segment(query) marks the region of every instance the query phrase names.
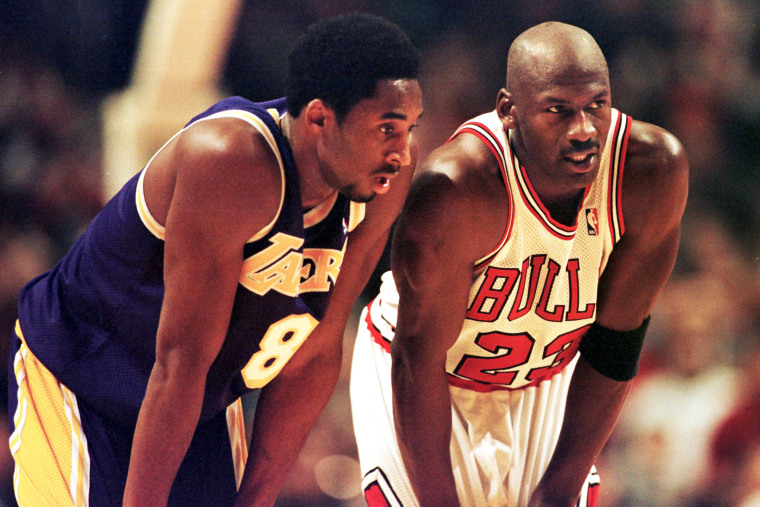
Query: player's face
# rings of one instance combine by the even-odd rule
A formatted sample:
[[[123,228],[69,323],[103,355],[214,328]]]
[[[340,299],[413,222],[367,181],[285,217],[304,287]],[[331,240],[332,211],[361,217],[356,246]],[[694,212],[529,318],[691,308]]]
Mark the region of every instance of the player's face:
[[[555,186],[557,196],[563,192],[572,193],[590,184],[596,178],[611,119],[610,92],[607,68],[594,70],[582,69],[569,69],[545,79],[538,79],[523,87],[519,93],[515,93],[513,112],[516,124],[513,133],[514,145],[521,162],[532,177]]]
[[[412,131],[422,113],[422,94],[418,81],[405,79],[378,81],[375,96],[362,100],[353,107],[341,122],[325,133],[318,155],[320,170],[326,182],[354,201],[367,202],[377,195],[388,191],[392,180],[402,167],[410,164],[410,146],[413,141]]]

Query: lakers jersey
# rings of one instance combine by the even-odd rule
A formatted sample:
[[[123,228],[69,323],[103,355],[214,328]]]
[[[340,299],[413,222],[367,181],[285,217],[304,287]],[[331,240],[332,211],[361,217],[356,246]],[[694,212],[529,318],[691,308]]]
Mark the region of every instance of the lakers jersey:
[[[156,335],[163,296],[164,229],[151,215],[143,197],[142,180],[150,165],[133,177],[107,204],[67,254],[54,268],[31,281],[19,294],[19,323],[29,348],[50,371],[81,400],[112,419],[134,425],[155,359]],[[262,231],[252,231],[243,253],[243,263],[226,339],[208,374],[201,420],[207,419],[251,389],[262,387],[279,372],[323,315],[341,266],[348,232],[362,219],[364,207],[339,195],[313,209],[302,211],[298,174],[290,148],[278,124],[285,111],[285,99],[257,104],[235,96],[221,101],[189,122],[186,129],[197,123],[218,118],[237,118],[259,131],[275,154],[282,174],[281,201],[278,213]]]
[[[461,126],[451,138],[466,133],[479,137],[495,156],[501,170],[509,204],[509,215],[506,229],[498,247],[476,263],[476,275],[470,291],[466,317],[458,338],[447,354],[446,369],[451,385],[477,390],[510,389],[533,385],[561,371],[575,356],[582,336],[595,319],[598,282],[614,246],[624,232],[620,198],[623,164],[631,120],[625,115],[613,109],[611,125],[604,148],[600,155],[600,167],[595,181],[585,189],[575,223],[569,227],[553,220],[535,192],[525,171],[510,146],[508,135],[495,111],[477,117]],[[370,308],[370,318],[377,332],[375,340],[386,340],[392,336],[398,298],[394,289],[384,285],[378,298]]]

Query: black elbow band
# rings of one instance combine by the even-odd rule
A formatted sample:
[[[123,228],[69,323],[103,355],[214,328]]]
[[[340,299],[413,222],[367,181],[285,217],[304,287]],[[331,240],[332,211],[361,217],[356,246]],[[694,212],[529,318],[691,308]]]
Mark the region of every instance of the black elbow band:
[[[579,346],[580,354],[596,371],[616,381],[628,381],[635,377],[638,370],[638,363],[650,317],[647,317],[637,329],[626,331],[616,331],[595,323],[593,323],[583,337]]]

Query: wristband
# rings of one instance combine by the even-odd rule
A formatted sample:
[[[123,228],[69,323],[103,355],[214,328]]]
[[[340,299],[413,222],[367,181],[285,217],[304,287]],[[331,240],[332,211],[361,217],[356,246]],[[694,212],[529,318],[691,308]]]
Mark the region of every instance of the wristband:
[[[628,331],[616,331],[594,322],[583,336],[579,348],[582,357],[597,371],[603,375],[617,381],[627,381],[633,379],[638,370],[638,363],[650,317],[647,317],[638,328]]]

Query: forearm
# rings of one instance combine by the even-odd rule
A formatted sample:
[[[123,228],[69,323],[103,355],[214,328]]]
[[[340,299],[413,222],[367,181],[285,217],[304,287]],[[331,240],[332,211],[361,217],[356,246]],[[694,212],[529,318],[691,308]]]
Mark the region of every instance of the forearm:
[[[553,506],[574,505],[592,465],[596,460],[614,427],[630,389],[630,382],[619,382],[606,377],[596,371],[581,357],[577,364],[570,387],[562,429],[553,456],[547,469],[531,499],[531,506],[549,505]]]
[[[139,414],[133,442],[124,499],[124,506],[166,505],[173,481],[190,443],[199,418],[203,399],[205,378],[180,378],[168,375],[162,367],[155,366],[151,374],[144,400]]]
[[[422,506],[435,506],[458,505],[450,454],[451,424],[451,405],[448,384],[443,370],[437,375],[427,375],[420,379],[414,376],[403,362],[394,361],[392,378],[393,390],[394,421],[399,444],[405,467],[418,500]]]
[[[340,349],[336,353],[317,357],[294,371],[284,371],[263,389],[257,403],[248,461],[235,506],[272,506],[308,435],[330,398],[338,379],[340,368]]]

